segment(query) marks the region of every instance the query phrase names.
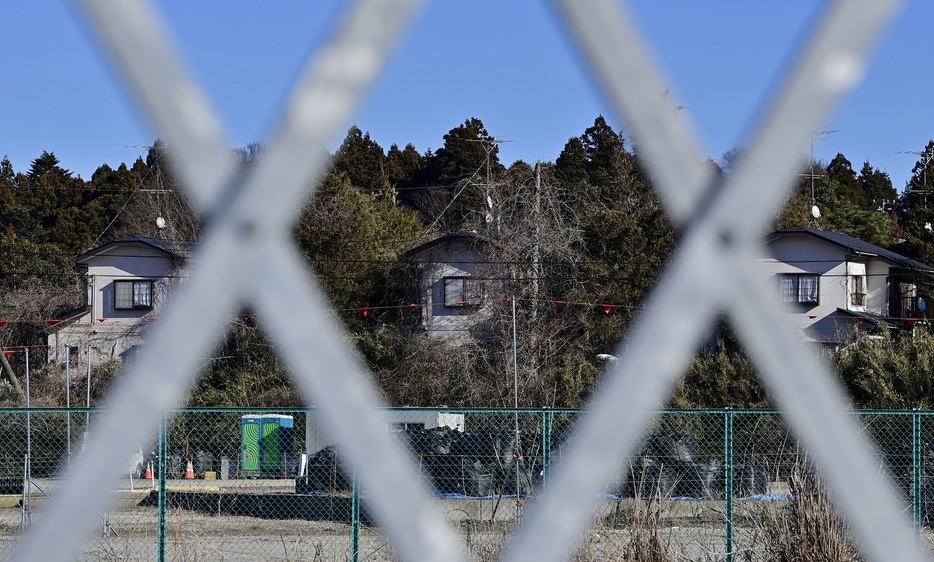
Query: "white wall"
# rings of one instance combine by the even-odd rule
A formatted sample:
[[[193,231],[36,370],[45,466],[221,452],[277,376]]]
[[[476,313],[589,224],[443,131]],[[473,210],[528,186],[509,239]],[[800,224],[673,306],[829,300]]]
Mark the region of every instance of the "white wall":
[[[452,242],[424,252],[419,259],[425,262],[421,266],[420,299],[423,306],[422,326],[429,335],[454,341],[466,338],[470,326],[482,316],[482,307],[445,307],[444,302],[444,277],[482,277],[477,263],[481,258],[480,253],[463,242]],[[486,295],[487,300],[492,296]]]
[[[807,340],[825,343],[836,342],[841,331],[849,331],[860,325],[858,319],[839,315],[837,309],[884,314],[887,303],[886,284],[885,280],[889,269],[887,264],[869,257],[865,258],[867,273],[867,307],[851,306],[847,265],[847,254],[844,249],[805,235],[780,238],[769,243],[768,249],[775,259],[764,259],[761,264],[763,273],[774,281],[776,298],[780,298],[777,275],[784,273],[815,273],[820,275],[818,305],[789,303],[789,309],[792,320]]]
[[[385,416],[390,424],[406,423],[415,424],[422,424],[425,430],[445,426],[461,432],[466,432],[464,415],[435,410],[405,409],[393,409],[385,412]],[[327,432],[318,422],[317,412],[309,411],[306,420],[306,453],[311,454],[329,445],[333,445],[334,441],[328,436]],[[386,431],[392,431],[393,427],[386,427]]]

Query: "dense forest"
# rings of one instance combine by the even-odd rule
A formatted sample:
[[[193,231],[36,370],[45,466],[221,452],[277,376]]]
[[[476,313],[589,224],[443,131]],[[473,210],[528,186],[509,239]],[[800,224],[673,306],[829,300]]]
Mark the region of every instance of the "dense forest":
[[[294,227],[294,238],[323,286],[361,357],[371,368],[388,403],[396,405],[503,406],[512,405],[512,319],[510,306],[499,307],[477,328],[489,336],[464,345],[448,346],[410,331],[413,273],[404,252],[445,233],[475,231],[485,240],[487,274],[517,306],[519,405],[566,407],[581,406],[605,367],[595,355],[612,351],[638,314],[679,238],[638,161],[638,147],[600,116],[579,136],[570,138],[554,162],[500,162],[497,139],[474,117],[448,131],[439,149],[420,151],[411,144],[382,147],[355,125],[331,158],[332,165]],[[155,217],[166,219],[159,236],[197,242],[202,226],[170,170],[171,149],[156,139],[145,158],[113,168],[104,163],[85,181],[62,167],[53,152],[38,154],[27,171],[16,171],[5,157],[0,164],[0,315],[0,346],[41,346],[47,320],[83,304],[82,275],[71,260],[80,252],[129,234],[156,236]],[[900,253],[934,264],[934,208],[928,208],[928,173],[934,141],[925,146],[910,181],[899,194],[886,174],[865,161],[857,171],[842,153],[828,163],[804,160],[792,198],[762,230],[807,225],[849,234],[885,247],[899,243]],[[301,404],[287,372],[251,314],[235,317],[228,333],[189,400],[192,405],[288,406]],[[831,358],[859,407],[929,407],[934,369],[934,337],[918,328],[913,338],[872,340]],[[670,403],[679,407],[767,407],[770,403],[739,343],[723,325],[699,351]],[[719,178],[729,175],[741,148],[709,162]],[[255,144],[235,151],[242,166],[262,156],[263,146]],[[53,405],[62,402],[61,384],[40,384],[47,393],[39,403]],[[115,364],[104,368],[94,397],[100,397],[120,369]],[[0,404],[16,404],[15,381],[7,380],[0,389]],[[52,366],[37,370],[37,380],[57,377]],[[814,204],[822,210],[819,220],[810,215]]]

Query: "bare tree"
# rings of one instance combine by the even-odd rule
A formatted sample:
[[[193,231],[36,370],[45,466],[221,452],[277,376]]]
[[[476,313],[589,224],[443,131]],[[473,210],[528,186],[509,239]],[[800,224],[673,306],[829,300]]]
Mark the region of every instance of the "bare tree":
[[[563,313],[560,302],[573,290],[581,257],[582,238],[578,218],[567,202],[567,194],[554,178],[549,167],[538,165],[533,167],[519,163],[509,169],[504,181],[496,183],[489,188],[490,212],[485,234],[488,243],[485,275],[489,278],[492,295],[500,304],[494,307],[489,321],[477,327],[478,341],[485,341],[494,348],[491,362],[500,374],[518,374],[518,389],[512,389],[512,378],[500,376],[502,390],[497,398],[504,405],[512,405],[513,392],[518,392],[520,403],[527,405],[552,405],[566,401],[566,397],[558,398],[560,371],[572,358],[569,351],[580,327],[570,315]],[[513,333],[517,349],[513,355]]]
[[[68,285],[63,287],[39,280],[34,280],[11,290],[0,292],[0,315],[7,323],[5,328],[0,333],[0,345],[5,350],[17,350],[23,346],[37,347],[45,345],[45,329],[49,326],[48,321],[67,311],[77,308],[82,302],[84,288],[76,278]],[[4,356],[0,361],[6,379],[9,383],[13,393],[19,400],[23,396],[20,384],[16,377],[14,365]]]

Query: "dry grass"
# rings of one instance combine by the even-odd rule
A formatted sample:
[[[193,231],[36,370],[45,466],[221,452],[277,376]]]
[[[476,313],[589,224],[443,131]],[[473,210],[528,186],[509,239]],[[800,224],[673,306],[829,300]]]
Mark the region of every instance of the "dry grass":
[[[794,465],[789,481],[791,499],[786,503],[769,505],[762,517],[765,560],[769,562],[853,562],[861,560],[859,550],[843,519],[829,498],[826,488],[818,475],[803,457]]]

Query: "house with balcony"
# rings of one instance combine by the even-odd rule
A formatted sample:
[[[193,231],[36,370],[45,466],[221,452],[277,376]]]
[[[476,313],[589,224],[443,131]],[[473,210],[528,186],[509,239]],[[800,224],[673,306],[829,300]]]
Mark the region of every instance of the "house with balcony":
[[[145,342],[146,328],[155,321],[173,286],[187,275],[187,265],[192,244],[142,236],[130,236],[101,245],[76,257],[74,263],[83,268],[87,293],[84,305],[51,321],[46,335],[48,362],[63,363],[68,356],[74,360],[90,351],[91,364],[96,364],[113,359],[129,361]]]
[[[764,238],[768,257],[761,264],[766,274],[774,280],[776,298],[788,304],[790,313],[805,339],[835,349],[850,340],[857,331],[912,329],[916,324],[927,322],[927,308],[931,298],[919,293],[919,283],[922,277],[934,274],[934,268],[892,251],[844,234],[814,228],[794,227],[774,232]]]

